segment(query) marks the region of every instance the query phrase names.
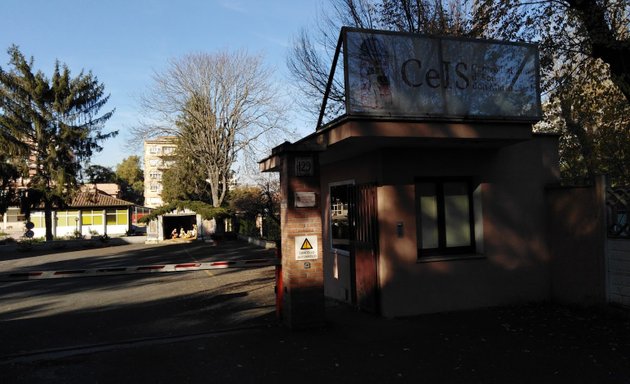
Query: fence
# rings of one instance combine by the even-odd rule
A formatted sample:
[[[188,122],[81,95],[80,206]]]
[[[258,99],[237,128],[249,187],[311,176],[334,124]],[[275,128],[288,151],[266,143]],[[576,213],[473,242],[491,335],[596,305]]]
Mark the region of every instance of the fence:
[[[628,218],[630,204],[630,188],[614,188],[608,187],[606,191],[607,225],[606,257],[607,263],[607,297],[609,302],[630,306],[630,230]]]
[[[607,227],[608,237],[630,239],[630,223],[628,219],[628,214],[630,210],[630,187],[619,187],[615,188],[607,187],[606,194],[606,202],[608,218]]]

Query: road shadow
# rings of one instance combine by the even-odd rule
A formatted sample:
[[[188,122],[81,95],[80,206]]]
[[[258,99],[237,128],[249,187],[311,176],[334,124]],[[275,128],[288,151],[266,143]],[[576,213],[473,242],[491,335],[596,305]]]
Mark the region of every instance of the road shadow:
[[[13,262],[0,259],[0,274],[19,273],[29,271],[52,271],[82,269],[124,267],[132,266],[155,265],[228,260],[275,259],[275,250],[266,249],[251,245],[245,242],[235,240],[223,242],[219,245],[213,245],[199,241],[186,243],[176,242],[168,242],[158,245],[137,245],[94,249],[52,254],[33,255],[19,262]]]
[[[127,302],[122,294],[117,302],[117,292],[134,292],[140,289],[151,289],[158,284],[169,284],[175,290],[181,283],[156,276],[124,276],[89,279],[66,279],[43,283],[21,282],[0,290],[0,300],[7,304],[0,312],[0,356],[14,355],[36,350],[115,342],[141,338],[167,337],[207,332],[222,329],[275,322],[274,270],[268,269],[249,269],[237,274],[209,276],[202,271],[186,275],[187,283],[200,289],[178,294],[167,291],[163,297],[156,299],[148,296],[145,301],[133,295],[133,302]],[[71,300],[79,294],[94,298],[77,304],[80,308],[74,309],[63,300]],[[20,305],[13,309],[11,303],[18,303],[38,295],[40,299],[31,305]],[[106,290],[113,290],[111,295],[104,296],[97,293]],[[208,284],[208,279],[222,279],[213,285]]]

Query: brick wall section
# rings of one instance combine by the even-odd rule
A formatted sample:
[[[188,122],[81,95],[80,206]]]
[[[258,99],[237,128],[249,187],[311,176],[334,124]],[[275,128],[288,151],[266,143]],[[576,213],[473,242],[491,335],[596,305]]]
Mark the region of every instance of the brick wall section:
[[[282,267],[284,291],[282,309],[283,322],[291,328],[296,329],[321,326],[324,322],[323,256],[321,208],[318,203],[321,195],[319,179],[319,168],[316,163],[318,155],[314,153],[290,152],[282,155],[282,162],[280,174],[281,194],[281,229],[282,251]],[[295,241],[295,236],[317,236],[318,259],[309,260],[296,260]],[[296,156],[303,157],[312,156],[314,168],[312,177],[295,176],[295,160]],[[317,207],[312,208],[295,208],[294,192],[316,192]],[[309,268],[304,267],[308,263]]]

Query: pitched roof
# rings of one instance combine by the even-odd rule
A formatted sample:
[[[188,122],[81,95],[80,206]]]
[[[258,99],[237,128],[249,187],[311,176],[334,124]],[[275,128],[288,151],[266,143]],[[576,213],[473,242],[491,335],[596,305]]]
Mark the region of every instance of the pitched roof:
[[[135,204],[100,192],[79,192],[73,199],[69,206],[72,207],[92,207],[115,206],[131,206]]]

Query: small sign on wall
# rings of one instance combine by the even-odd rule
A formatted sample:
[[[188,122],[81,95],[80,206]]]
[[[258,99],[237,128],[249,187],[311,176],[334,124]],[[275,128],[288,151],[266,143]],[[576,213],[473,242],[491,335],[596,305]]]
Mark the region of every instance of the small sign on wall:
[[[314,160],[312,156],[307,157],[295,157],[295,175],[299,177],[309,177],[314,175]]]
[[[296,208],[311,208],[317,206],[316,201],[316,192],[295,192],[294,197],[295,197],[294,204]]]
[[[307,236],[295,236],[295,250],[296,260],[305,260],[318,259],[318,249],[317,236],[313,235]]]

